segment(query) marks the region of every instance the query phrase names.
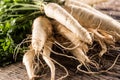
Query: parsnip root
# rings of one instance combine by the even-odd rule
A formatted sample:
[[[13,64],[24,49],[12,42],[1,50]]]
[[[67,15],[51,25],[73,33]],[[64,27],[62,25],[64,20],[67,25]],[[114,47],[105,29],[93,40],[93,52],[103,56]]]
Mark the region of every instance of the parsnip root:
[[[115,33],[120,34],[120,23],[113,19],[107,15],[104,14],[99,11],[96,10],[88,5],[86,7],[86,3],[85,6],[82,2],[82,4],[79,3],[80,5],[76,5],[74,4],[79,4],[76,2],[74,0],[72,4],[72,2],[70,3],[66,3],[67,9],[70,14],[71,12],[71,16],[72,15],[78,20],[80,24],[86,28],[86,29],[91,28],[96,29],[99,25],[99,29],[106,31],[110,34],[112,32],[117,32]],[[118,35],[115,36],[111,34],[114,38],[115,37]],[[118,40],[117,38],[116,40]],[[120,41],[120,38],[119,39]]]
[[[33,23],[32,38],[32,47],[33,51],[31,53],[30,51],[24,55],[23,60],[24,63],[26,67],[28,75],[30,79],[34,78],[35,72],[34,74],[33,63],[34,63],[33,60],[36,54],[38,61],[40,61],[39,59],[39,55],[42,55],[43,58],[50,68],[51,70],[51,80],[54,80],[55,74],[55,69],[54,65],[50,59],[50,50],[49,50],[45,47],[47,46],[51,48],[52,47],[52,43],[49,41],[49,37],[50,39],[52,35],[52,27],[51,23],[47,18],[43,17],[39,16],[41,17],[36,18]]]
[[[120,23],[108,16],[104,14],[90,6],[91,5],[98,2],[105,1],[107,0],[92,0],[92,3],[91,0],[66,0],[65,2],[65,6],[61,6],[55,3],[52,3],[44,4],[44,9],[45,15],[44,17],[42,16],[36,18],[33,23],[31,47],[28,51],[23,57],[23,62],[26,68],[28,75],[28,76],[30,79],[34,79],[35,77],[39,77],[39,75],[36,75],[35,72],[34,66],[35,66],[34,62],[35,58],[35,56],[37,56],[38,64],[40,60],[39,56],[41,55],[43,59],[46,63],[50,69],[51,73],[51,80],[55,80],[55,66],[53,62],[57,63],[59,65],[65,70],[66,74],[66,75],[60,78],[61,79],[66,78],[64,77],[68,76],[68,72],[66,68],[50,57],[51,53],[51,52],[60,56],[62,56],[74,59],[75,60],[79,61],[79,65],[77,67],[78,70],[82,72],[90,74],[97,73],[99,72],[91,72],[93,71],[92,69],[94,68],[98,70],[99,65],[98,64],[98,63],[91,58],[88,58],[92,55],[86,53],[89,52],[90,47],[94,41],[98,43],[101,47],[102,50],[100,51],[99,56],[100,57],[102,57],[107,51],[109,46],[115,46],[115,42],[119,41],[120,39]],[[52,50],[52,48],[53,44],[57,45],[57,47],[64,49],[63,51],[64,54],[58,53]],[[71,56],[65,54],[66,51],[64,53],[64,50],[66,50],[70,53],[73,55]],[[55,34],[61,35],[60,36],[57,43],[57,39]],[[81,70],[82,65],[86,68],[85,70]],[[63,42],[67,43],[68,40],[68,43],[69,44],[64,44],[61,42]],[[48,19],[51,18],[53,19]],[[72,49],[71,47],[72,45]]]
[[[105,52],[106,54],[107,50],[107,44],[110,45],[114,45],[115,42],[112,36],[106,33],[102,30],[92,29],[93,28],[88,28],[88,32],[89,31],[94,34],[94,40],[95,38],[96,42],[97,40],[100,45],[102,50],[100,51],[99,56],[102,57]]]
[[[87,5],[92,5],[103,2],[107,1],[109,0],[65,0],[68,1],[76,1],[82,3],[89,4]]]
[[[47,18],[43,17],[39,16],[41,17],[36,18],[33,23],[32,36],[32,46],[35,51],[36,54],[39,54],[41,51],[46,41],[48,36],[51,35],[52,31],[52,27],[50,22]]]
[[[58,31],[61,35],[67,39],[69,39],[72,43],[73,44],[76,46],[79,44],[79,46],[72,50],[71,51],[74,56],[78,58],[77,59],[79,60],[80,64],[81,62],[85,64],[86,62],[90,62],[90,61],[86,55],[87,54],[85,54],[88,50],[88,48],[87,43],[86,45],[83,41],[82,43],[79,38],[73,33],[62,25],[58,25],[60,26],[54,26],[56,27],[56,31]],[[84,53],[84,52],[85,52],[85,53]]]
[[[49,48],[52,48],[52,45],[53,43],[51,41],[47,41],[44,47],[44,46],[43,53],[42,53],[42,56],[46,63],[47,63],[48,66],[50,67],[50,70],[51,70],[51,80],[55,80],[55,66],[54,63],[51,61],[50,54],[51,53],[51,50]],[[48,48],[48,47],[50,47]]]
[[[67,11],[57,4],[53,3],[50,3],[44,6],[45,13],[47,16],[56,20],[62,24],[66,27],[71,31],[83,41],[89,44],[92,44],[92,40],[90,35],[88,31],[79,24],[77,20],[72,17]],[[84,34],[84,38],[83,36]]]
[[[31,79],[31,80],[35,77],[39,77],[38,76],[34,74],[34,63],[35,51],[33,50],[29,50],[24,54],[23,58],[23,62],[26,68],[29,79]]]

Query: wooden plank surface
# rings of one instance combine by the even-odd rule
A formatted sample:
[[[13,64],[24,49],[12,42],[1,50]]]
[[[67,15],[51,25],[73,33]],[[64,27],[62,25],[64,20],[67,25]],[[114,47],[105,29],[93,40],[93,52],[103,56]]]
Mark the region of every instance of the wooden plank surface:
[[[71,67],[69,71],[70,75],[65,79],[63,80],[120,80],[120,59],[119,59],[117,64],[114,66],[112,70],[110,70],[110,72],[104,74],[94,75],[89,75],[81,73],[75,73],[74,70],[73,71]],[[28,80],[28,78],[24,65],[23,66],[22,62],[14,64],[4,67],[5,68],[0,68],[0,80]],[[120,0],[108,0],[110,1],[94,5],[94,7],[102,12],[111,16],[115,19],[119,21],[120,21]],[[56,70],[57,70],[56,77],[57,78],[63,75],[64,75],[63,70],[57,66],[55,67],[57,67]],[[47,74],[43,76],[40,80],[50,80],[50,71],[48,70]],[[109,63],[113,63],[114,59],[107,59],[105,64],[104,62],[104,65],[108,65],[108,66],[112,65]],[[120,50],[117,51],[113,50],[114,51],[110,51],[109,54],[112,54],[113,52],[113,55],[120,54]],[[66,64],[68,63],[70,62],[66,62]],[[108,57],[110,57],[109,55]]]

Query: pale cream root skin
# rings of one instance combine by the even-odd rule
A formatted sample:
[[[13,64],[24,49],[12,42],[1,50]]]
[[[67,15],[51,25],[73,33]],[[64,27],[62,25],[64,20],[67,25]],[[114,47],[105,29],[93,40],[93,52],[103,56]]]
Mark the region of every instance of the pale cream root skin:
[[[29,79],[33,79],[32,78],[37,76],[34,74],[34,70],[33,65],[34,67],[34,61],[35,51],[33,50],[29,50],[24,54],[23,59],[23,64],[25,65]]]
[[[88,28],[88,32],[89,31],[95,35],[93,36],[96,41],[98,41],[98,42],[100,45],[102,50],[100,51],[99,56],[102,57],[107,51],[107,44],[110,45],[114,45],[114,41],[115,43],[114,39],[111,35],[107,34],[108,33],[102,30],[92,29],[93,28]]]
[[[73,55],[75,60],[77,60],[82,64],[79,66],[89,64],[89,63],[94,65],[87,55],[86,53],[88,52],[89,48],[88,49],[88,44],[92,44],[92,43],[95,39],[100,45],[102,50],[100,51],[99,55],[100,57],[104,55],[104,54],[107,50],[107,44],[110,45],[114,44],[115,41],[114,38],[119,36],[119,39],[116,40],[120,40],[120,27],[120,23],[119,23],[108,16],[101,13],[90,6],[86,4],[82,3],[77,3],[77,1],[74,1],[69,3],[70,2],[65,3],[67,9],[66,9],[66,10],[57,4],[55,3],[49,3],[46,5],[44,5],[44,9],[46,16],[54,19],[58,23],[56,27],[55,25],[54,28],[58,33],[59,34],[67,40],[69,40],[70,44],[72,44],[72,46],[76,46],[73,48],[65,47],[61,45],[62,48],[66,48],[66,50],[69,50]],[[35,70],[33,66],[34,66],[34,60],[35,56],[43,55],[42,56],[43,59],[49,67],[51,72],[51,80],[55,80],[55,66],[53,62],[53,61],[56,62],[50,57],[51,53],[53,44],[54,43],[52,34],[53,34],[52,30],[52,26],[51,23],[48,18],[43,17],[39,16],[41,17],[36,18],[33,23],[32,36],[32,47],[27,51],[23,57],[23,62],[26,68],[28,75],[28,76],[30,79],[34,79],[34,77],[40,77],[34,74]],[[90,33],[94,34],[95,35],[90,35]],[[110,33],[112,32],[115,33],[115,34]],[[100,0],[98,1],[102,1],[104,0]],[[67,71],[65,67],[66,73]],[[68,12],[66,11],[67,10],[68,10]],[[73,0],[69,0],[71,1]]]
[[[75,45],[80,47],[85,53],[88,52],[88,45],[80,40],[80,38],[79,38],[73,33],[62,25],[61,24],[57,26],[55,26],[55,27],[58,32],[63,36],[67,38],[69,40]],[[83,36],[84,36],[84,35],[83,34]]]
[[[102,13],[94,9],[93,7],[93,10],[91,6],[91,9],[89,5],[89,8],[84,6],[75,5],[74,3],[72,4],[71,2],[70,4],[66,4],[68,12],[72,14],[70,15],[73,15],[79,22],[79,23],[87,29],[88,28],[94,28],[94,29],[98,28],[99,25],[99,29],[104,30],[110,33],[113,32],[117,32],[115,33],[120,34],[120,23],[110,17],[109,16]],[[119,39],[120,41],[120,38]]]
[[[101,40],[99,40],[99,44],[100,44],[102,49],[99,54],[100,58],[101,57],[107,52],[107,47],[105,43]]]
[[[36,55],[38,59],[39,57],[37,56],[42,55],[43,58],[50,68],[51,72],[51,80],[54,80],[55,78],[55,67],[50,58],[50,51],[47,47],[51,48],[53,43],[53,42],[49,40],[51,40],[52,32],[52,27],[51,23],[47,18],[40,16],[41,17],[37,17],[34,21],[33,23],[32,36],[32,45],[29,51],[25,54],[23,58],[23,62],[26,68],[28,75],[28,76],[30,79],[34,79],[34,77],[38,77],[39,76],[35,75],[33,66],[35,66],[34,63],[34,59]]]
[[[47,18],[43,17],[39,16],[41,17],[36,18],[33,23],[32,36],[32,45],[33,49],[37,52],[37,51],[41,51],[47,39],[47,36],[51,35],[48,33],[52,33],[52,27],[50,22]]]
[[[107,44],[110,45],[114,45],[115,41],[116,41],[120,40],[120,36],[119,38],[118,35],[112,34],[110,33],[115,32],[118,34],[120,34],[120,23],[116,21],[110,17],[102,13],[88,5],[83,3],[77,2],[79,1],[67,0],[69,1],[64,4],[70,9],[66,9],[79,21],[79,23],[82,25],[90,32],[94,34],[95,39],[97,40],[100,45],[102,49],[99,54],[100,57],[105,53],[107,52]]]
[[[85,54],[80,47],[77,48],[71,51],[73,55],[77,58],[79,62],[84,64],[89,63],[90,63],[90,60]]]
[[[83,7],[93,11],[101,14],[101,12],[100,12],[94,8],[87,4],[81,2],[77,0],[66,0],[65,3],[66,6],[74,5],[79,7]]]
[[[53,62],[52,62],[50,57],[51,51],[49,48],[52,48],[52,45],[53,43],[49,41],[47,41],[44,47],[43,51],[42,56],[46,63],[50,68],[51,72],[51,80],[55,80],[55,66]]]
[[[53,42],[51,41],[49,41],[52,35],[52,27],[51,23],[47,18],[43,17],[38,17],[37,19],[39,20],[35,22],[37,22],[35,25],[35,27],[39,27],[40,28],[36,31],[40,32],[39,36],[38,37],[40,38],[41,42],[39,40],[40,45],[36,45],[38,46],[34,45],[34,46],[38,47],[42,45],[43,49],[42,47],[43,52],[41,54],[43,58],[47,64],[50,68],[51,72],[51,80],[54,80],[55,78],[55,67],[53,63],[50,58],[50,55],[51,51],[46,47],[52,48],[52,46]],[[41,32],[42,29],[43,32]],[[37,49],[35,48],[34,48],[35,50]],[[36,40],[35,43],[37,42]],[[39,49],[41,49],[40,47]],[[36,25],[37,24],[39,25]],[[33,32],[34,34],[34,31]],[[33,38],[33,35],[32,36]]]
[[[113,36],[106,31],[102,30],[97,29],[99,30],[98,31],[102,36],[103,34],[103,38],[106,43],[111,45],[116,43],[115,42],[114,36]],[[116,40],[117,42],[117,39]]]
[[[43,47],[47,38],[47,35],[43,28],[44,25],[43,24],[41,21],[43,19],[37,18],[36,18],[33,23],[32,36],[32,43],[33,49],[35,49],[37,51],[41,51],[41,50]]]
[[[84,3],[90,5],[92,5],[103,2],[107,1],[109,0],[65,0],[68,1],[75,1]]]
[[[79,60],[80,64],[81,62],[85,64],[86,62],[89,63],[90,61],[88,57],[87,57],[85,53],[88,51],[88,47],[85,43],[80,41],[80,39],[76,36],[75,35],[74,33],[73,33],[62,25],[58,25],[60,26],[54,26],[56,27],[56,31],[57,31],[64,37],[72,42],[72,44],[73,44],[78,47],[74,48],[76,49],[71,50],[72,54]]]
[[[92,5],[103,2],[107,1],[109,0],[77,0],[87,4]]]
[[[66,10],[57,4],[53,3],[50,3],[46,5],[45,4],[44,9],[45,13],[47,16],[56,20],[62,24],[66,27],[76,35],[83,41],[89,44],[93,43],[92,42],[92,39],[88,31],[79,24],[77,20],[72,17]],[[83,36],[84,34],[84,38]]]

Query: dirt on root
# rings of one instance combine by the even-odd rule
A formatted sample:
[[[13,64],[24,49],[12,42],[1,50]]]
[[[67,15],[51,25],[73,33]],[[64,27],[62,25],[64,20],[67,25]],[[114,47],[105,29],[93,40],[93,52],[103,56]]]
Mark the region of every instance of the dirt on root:
[[[117,62],[115,64],[112,68],[112,69],[107,72],[102,73],[98,74],[92,75],[85,74],[81,72],[79,72],[76,70],[77,62],[74,60],[67,58],[60,57],[56,55],[52,55],[52,57],[56,57],[55,59],[59,62],[61,62],[66,68],[67,66],[67,68],[69,72],[69,76],[64,79],[65,80],[120,80],[120,58],[118,58]],[[19,62],[5,67],[0,67],[0,80],[29,80],[26,72],[25,67],[22,63],[23,62]],[[115,19],[119,21],[120,21],[120,0],[108,0],[108,2],[106,2],[94,5],[94,7],[102,12],[111,16]],[[120,53],[120,43],[116,43],[116,46],[119,46],[117,50],[116,48],[114,49],[108,50],[108,52],[100,59],[99,60],[102,66],[100,66],[104,68],[102,69],[106,69],[108,68],[114,63],[115,59]],[[60,78],[60,77],[65,75],[65,71],[57,65],[56,66],[56,79]],[[47,74],[42,75],[40,79],[41,80],[50,80],[50,70],[48,69],[46,73]]]

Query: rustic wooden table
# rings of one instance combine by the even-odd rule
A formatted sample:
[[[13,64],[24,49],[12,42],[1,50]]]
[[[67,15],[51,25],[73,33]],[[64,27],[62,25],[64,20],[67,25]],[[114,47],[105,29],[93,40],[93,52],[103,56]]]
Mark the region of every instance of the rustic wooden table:
[[[76,73],[73,71],[72,70],[72,69],[69,70],[70,76],[69,76],[65,79],[63,80],[120,80],[120,58],[119,58],[117,63],[112,69],[109,73],[102,74],[96,75],[89,75],[81,73]],[[14,64],[4,67],[5,68],[0,68],[0,80],[28,80],[27,74],[24,66],[22,63],[22,62]],[[111,16],[115,19],[119,21],[120,21],[120,0],[108,0],[108,2],[101,3],[96,5],[94,5],[94,7],[102,12]],[[57,67],[56,71],[57,69],[56,78],[57,78],[63,75],[64,75],[63,70],[62,70],[57,66],[55,67]],[[48,71],[48,74],[47,74],[40,79],[41,80],[50,80],[50,71]],[[108,59],[108,62],[103,64],[108,65],[110,64],[111,65],[110,63],[113,63],[114,59]],[[118,51],[114,51],[114,50],[108,53],[110,53],[115,55],[117,54],[115,53],[120,54],[120,50]]]

